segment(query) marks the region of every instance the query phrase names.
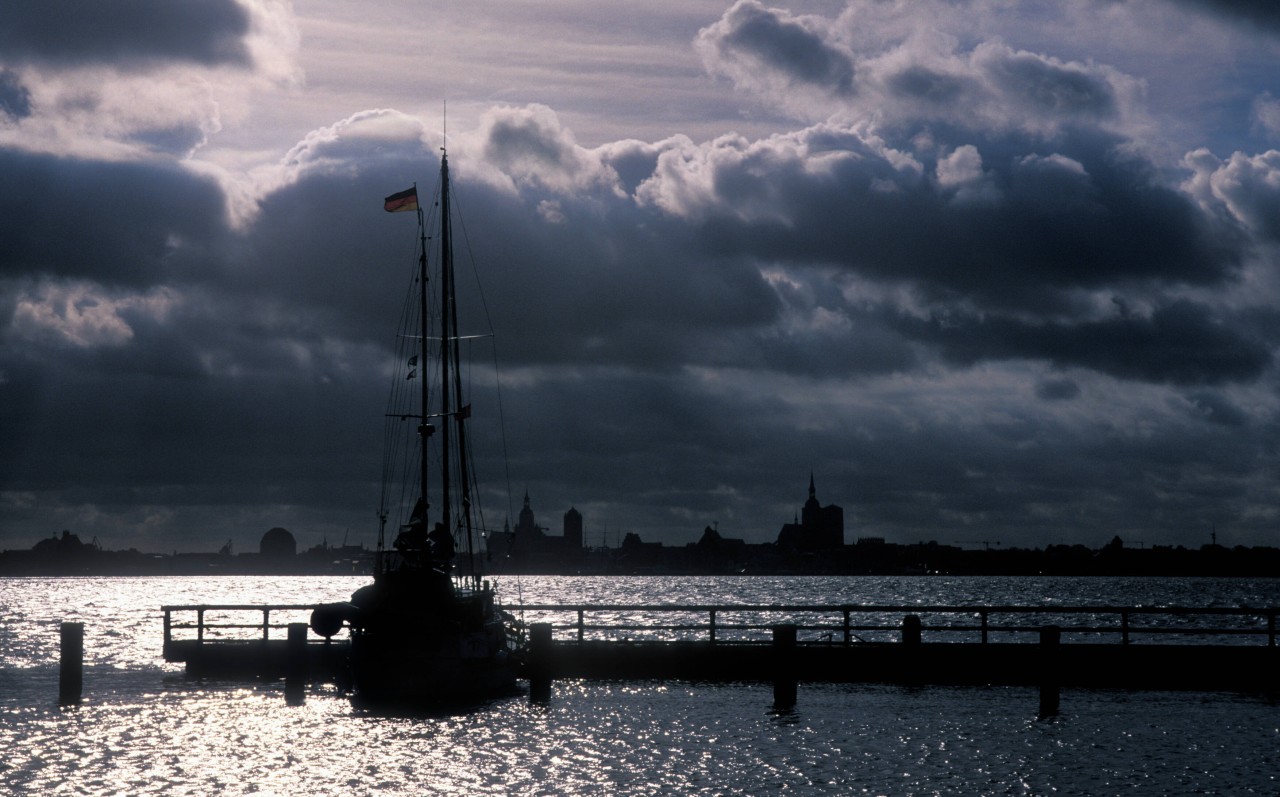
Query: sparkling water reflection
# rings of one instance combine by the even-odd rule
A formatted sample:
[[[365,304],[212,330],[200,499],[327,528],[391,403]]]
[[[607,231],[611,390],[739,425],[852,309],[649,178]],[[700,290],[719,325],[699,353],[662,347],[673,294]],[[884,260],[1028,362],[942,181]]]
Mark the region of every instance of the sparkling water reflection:
[[[1059,718],[1038,722],[1034,690],[802,685],[796,711],[774,714],[768,685],[557,682],[550,704],[535,707],[520,698],[498,701],[466,714],[393,717],[362,713],[332,689],[313,689],[303,707],[286,706],[280,685],[195,681],[160,660],[160,604],[196,602],[306,602],[344,599],[363,578],[265,578],[0,580],[0,776],[0,793],[117,795],[503,794],[550,795],[765,794],[974,795],[1273,794],[1280,792],[1280,706],[1263,698],[1222,694],[1067,691]],[[694,602],[849,601],[887,603],[1033,602],[1258,605],[1280,602],[1276,581],[1241,581],[846,579],[528,579],[503,585],[507,601]],[[57,622],[76,619],[87,623],[86,699],[80,707],[57,708]]]

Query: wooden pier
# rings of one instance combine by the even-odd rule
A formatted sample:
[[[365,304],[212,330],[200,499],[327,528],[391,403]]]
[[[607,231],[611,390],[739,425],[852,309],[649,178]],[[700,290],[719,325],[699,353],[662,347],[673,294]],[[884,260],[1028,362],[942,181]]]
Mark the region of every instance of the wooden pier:
[[[307,623],[316,606],[309,604],[201,604],[163,606],[164,624],[163,656],[166,662],[184,663],[187,674],[198,677],[275,679],[285,677],[299,665],[290,654],[289,627]],[[302,666],[308,680],[323,682],[342,682],[350,646],[344,632],[327,639],[310,630],[305,643]]]
[[[994,685],[1219,690],[1276,693],[1280,650],[1277,646],[1277,608],[1122,607],[1108,606],[714,605],[555,605],[511,607],[528,633],[522,650],[525,674],[536,693],[558,679],[737,681],[773,682],[776,688],[799,682],[875,682],[914,685]],[[164,659],[185,664],[192,675],[279,678],[289,669],[284,628],[306,621],[311,605],[191,605],[164,607]],[[310,632],[305,645],[308,679],[341,682],[348,644],[345,628],[329,640]]]
[[[1003,685],[1222,690],[1276,692],[1280,650],[1277,646],[1276,608],[1115,607],[1111,606],[681,606],[531,605],[523,608],[532,628],[546,622],[551,640],[529,646],[532,679],[676,679],[722,681],[778,681],[779,677],[800,682],[872,682],[914,685]]]

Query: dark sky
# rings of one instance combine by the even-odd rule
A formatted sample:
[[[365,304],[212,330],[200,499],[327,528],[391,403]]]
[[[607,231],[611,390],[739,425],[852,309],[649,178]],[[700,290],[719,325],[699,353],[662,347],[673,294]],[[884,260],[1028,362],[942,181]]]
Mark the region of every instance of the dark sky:
[[[249,551],[268,527],[289,527],[301,543],[375,541],[382,418],[401,292],[416,240],[410,214],[385,215],[381,198],[416,182],[426,194],[447,143],[464,231],[464,259],[483,283],[501,384],[503,445],[493,387],[477,387],[476,445],[488,517],[504,518],[528,489],[539,522],[557,532],[570,505],[583,513],[588,541],[616,543],[624,533],[681,545],[716,523],[724,536],[767,542],[800,510],[812,471],[821,501],[845,507],[847,541],[873,535],[897,542],[998,540],[1006,547],[1125,540],[1174,545],[1277,544],[1280,151],[1280,16],[1271,3],[1183,0],[760,3],[540,4],[537,11],[487,1],[419,20],[401,3],[134,0],[100,5],[18,0],[0,8],[0,548],[24,548],[64,528],[113,548],[214,550],[228,539]]]

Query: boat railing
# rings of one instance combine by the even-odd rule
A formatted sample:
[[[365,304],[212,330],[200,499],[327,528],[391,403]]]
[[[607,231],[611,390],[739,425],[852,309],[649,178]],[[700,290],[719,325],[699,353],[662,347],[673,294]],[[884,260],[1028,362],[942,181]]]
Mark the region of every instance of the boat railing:
[[[1061,628],[1063,642],[1190,644],[1216,643],[1277,646],[1277,607],[1013,606],[902,605],[566,604],[529,604],[515,608],[524,624],[549,623],[557,641],[702,641],[714,644],[755,644],[768,642],[775,625],[795,625],[799,644],[853,645],[864,642],[913,641],[1003,643],[1036,643],[1046,625]]]

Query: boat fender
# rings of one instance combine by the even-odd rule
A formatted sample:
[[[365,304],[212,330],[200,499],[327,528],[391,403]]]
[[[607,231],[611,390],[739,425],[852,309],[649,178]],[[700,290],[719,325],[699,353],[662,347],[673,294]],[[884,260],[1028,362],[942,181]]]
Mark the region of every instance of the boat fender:
[[[348,604],[322,604],[313,609],[310,620],[310,626],[313,631],[327,639],[338,633],[351,612],[352,607]]]

